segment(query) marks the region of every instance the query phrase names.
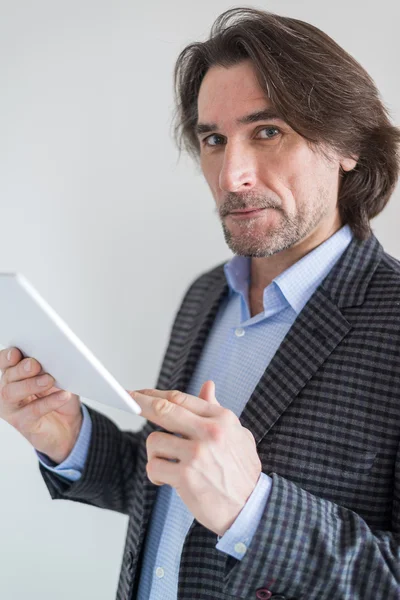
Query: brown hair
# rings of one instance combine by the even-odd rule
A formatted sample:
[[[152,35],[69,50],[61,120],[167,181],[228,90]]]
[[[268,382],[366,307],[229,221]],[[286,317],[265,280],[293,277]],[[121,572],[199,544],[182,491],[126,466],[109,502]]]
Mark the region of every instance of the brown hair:
[[[177,60],[174,71],[174,88],[176,105],[174,135],[180,152],[183,147],[194,159],[199,160],[200,146],[195,131],[197,120],[197,99],[202,80],[210,66],[229,67],[248,59],[252,61],[259,82],[266,95],[285,121],[315,148],[322,143],[346,157],[359,157],[356,167],[346,173],[342,169],[338,200],[342,223],[348,223],[358,239],[367,239],[371,233],[369,221],[382,211],[394,190],[399,174],[399,159],[400,129],[391,124],[388,111],[381,100],[374,81],[360,64],[324,32],[306,22],[251,8],[232,8],[223,13],[214,21],[208,41],[191,44],[184,48]]]

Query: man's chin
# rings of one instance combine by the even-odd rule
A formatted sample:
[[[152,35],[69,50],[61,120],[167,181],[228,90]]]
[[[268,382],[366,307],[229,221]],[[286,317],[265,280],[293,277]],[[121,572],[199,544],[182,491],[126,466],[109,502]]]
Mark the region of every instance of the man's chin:
[[[255,244],[253,239],[251,243],[247,243],[242,240],[231,238],[227,239],[225,236],[225,240],[230,250],[236,255],[251,258],[257,258],[268,257],[278,253],[285,249],[286,249],[285,244],[269,244],[265,241]]]

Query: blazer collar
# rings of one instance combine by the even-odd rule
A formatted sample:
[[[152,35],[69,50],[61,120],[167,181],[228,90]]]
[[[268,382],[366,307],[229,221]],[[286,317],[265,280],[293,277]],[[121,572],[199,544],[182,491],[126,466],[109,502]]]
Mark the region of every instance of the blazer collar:
[[[383,255],[383,248],[375,236],[371,235],[366,241],[360,241],[354,238],[342,256],[325,279],[322,285],[324,289],[330,296],[333,302],[340,308],[355,306],[359,306],[363,303],[366,291],[373,275]]]

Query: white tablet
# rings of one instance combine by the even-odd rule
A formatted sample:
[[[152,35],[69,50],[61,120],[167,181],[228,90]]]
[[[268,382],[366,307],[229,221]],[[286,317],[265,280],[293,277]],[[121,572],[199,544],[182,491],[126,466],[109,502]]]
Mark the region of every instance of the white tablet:
[[[60,317],[39,294],[21,273],[0,273],[0,343],[3,348],[17,347],[25,357],[34,357],[41,365],[43,370],[55,378],[54,386],[78,395],[83,399],[93,400],[116,408],[141,414],[141,408]]]

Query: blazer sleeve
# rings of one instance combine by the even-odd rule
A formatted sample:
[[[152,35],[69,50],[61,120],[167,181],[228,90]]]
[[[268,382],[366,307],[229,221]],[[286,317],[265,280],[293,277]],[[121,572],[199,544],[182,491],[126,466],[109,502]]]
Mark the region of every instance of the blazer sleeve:
[[[248,591],[250,596],[253,589],[262,588],[291,600],[307,598],[322,600],[341,600],[348,598],[355,600],[372,600],[378,598],[393,600],[400,598],[399,468],[400,462],[398,458],[396,485],[393,507],[393,531],[373,531],[357,513],[309,493],[290,481],[274,473],[271,493],[259,525],[244,558],[240,562],[229,556],[225,569],[224,579],[225,589],[229,589],[231,594]]]
[[[137,432],[122,431],[106,416],[87,406],[92,422],[92,434],[87,457],[81,478],[73,482],[47,469],[39,462],[39,468],[52,499],[67,499],[127,514],[135,491],[135,480],[137,476],[137,452],[140,441],[143,436],[144,428]]]

